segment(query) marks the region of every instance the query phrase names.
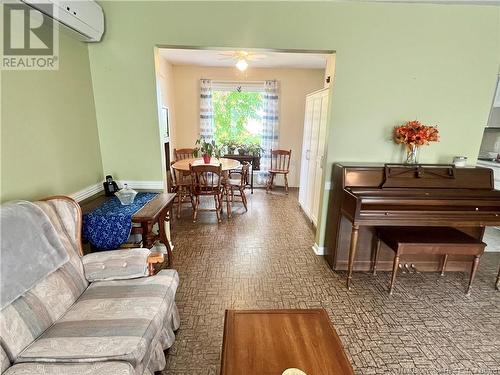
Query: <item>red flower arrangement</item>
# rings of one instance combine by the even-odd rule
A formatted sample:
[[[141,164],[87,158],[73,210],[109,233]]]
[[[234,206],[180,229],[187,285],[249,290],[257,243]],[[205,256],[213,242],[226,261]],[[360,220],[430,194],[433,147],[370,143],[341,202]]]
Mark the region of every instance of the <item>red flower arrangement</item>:
[[[424,125],[418,121],[407,121],[404,125],[396,126],[394,129],[393,138],[396,144],[414,145],[417,146],[427,145],[431,142],[439,142],[439,132],[436,126],[430,126]]]

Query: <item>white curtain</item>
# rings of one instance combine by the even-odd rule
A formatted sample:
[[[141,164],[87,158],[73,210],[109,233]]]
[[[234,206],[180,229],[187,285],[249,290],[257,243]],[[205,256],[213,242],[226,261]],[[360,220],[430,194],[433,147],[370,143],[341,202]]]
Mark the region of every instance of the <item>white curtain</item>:
[[[212,141],[214,136],[214,118],[213,114],[212,91],[212,81],[207,79],[200,79],[200,113],[199,134],[200,138],[206,141]]]
[[[271,160],[271,149],[277,149],[278,145],[279,117],[279,88],[277,80],[268,80],[270,81],[265,81],[263,126],[261,146],[264,150],[261,156],[261,162],[260,167],[262,172],[266,173],[270,168]]]

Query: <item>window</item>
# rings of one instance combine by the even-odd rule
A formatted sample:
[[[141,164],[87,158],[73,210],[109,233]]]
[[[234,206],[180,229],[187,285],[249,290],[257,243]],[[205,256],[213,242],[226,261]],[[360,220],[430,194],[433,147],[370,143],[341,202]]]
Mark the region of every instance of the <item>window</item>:
[[[217,143],[230,144],[247,144],[254,143],[261,144],[263,125],[263,115],[264,93],[262,88],[263,84],[248,84],[242,85],[236,84],[221,83],[214,84],[212,97],[214,117],[214,138]]]

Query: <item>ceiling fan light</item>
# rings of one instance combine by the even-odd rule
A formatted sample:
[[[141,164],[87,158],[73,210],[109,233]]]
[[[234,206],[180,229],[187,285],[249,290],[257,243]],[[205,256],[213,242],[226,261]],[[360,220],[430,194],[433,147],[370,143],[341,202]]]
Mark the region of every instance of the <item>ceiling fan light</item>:
[[[236,68],[241,71],[245,71],[248,67],[248,64],[246,60],[244,59],[239,59],[236,64]]]

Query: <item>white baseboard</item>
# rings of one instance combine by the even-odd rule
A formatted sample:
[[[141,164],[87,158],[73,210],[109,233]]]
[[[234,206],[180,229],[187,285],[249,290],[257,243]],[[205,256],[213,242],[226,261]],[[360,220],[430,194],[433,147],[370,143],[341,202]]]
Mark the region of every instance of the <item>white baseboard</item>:
[[[70,197],[74,199],[78,202],[79,202],[101,192],[103,189],[102,181],[93,185],[91,185],[81,190],[74,193],[70,194]]]
[[[121,180],[116,182],[121,189],[126,182],[129,187],[134,189],[153,190],[164,190],[163,181],[129,181]],[[69,196],[74,199],[78,202],[80,202],[90,197],[103,191],[103,187],[102,182],[89,186],[81,190],[71,194]]]
[[[163,190],[164,186],[163,181],[160,180],[156,181],[136,181],[124,180],[120,180],[116,182],[120,188],[124,188],[123,187],[126,182],[130,188],[135,189],[140,189],[149,190],[147,189],[156,190]]]
[[[321,246],[318,246],[315,242],[312,248],[315,254],[319,256],[323,256],[325,251],[325,248]]]

